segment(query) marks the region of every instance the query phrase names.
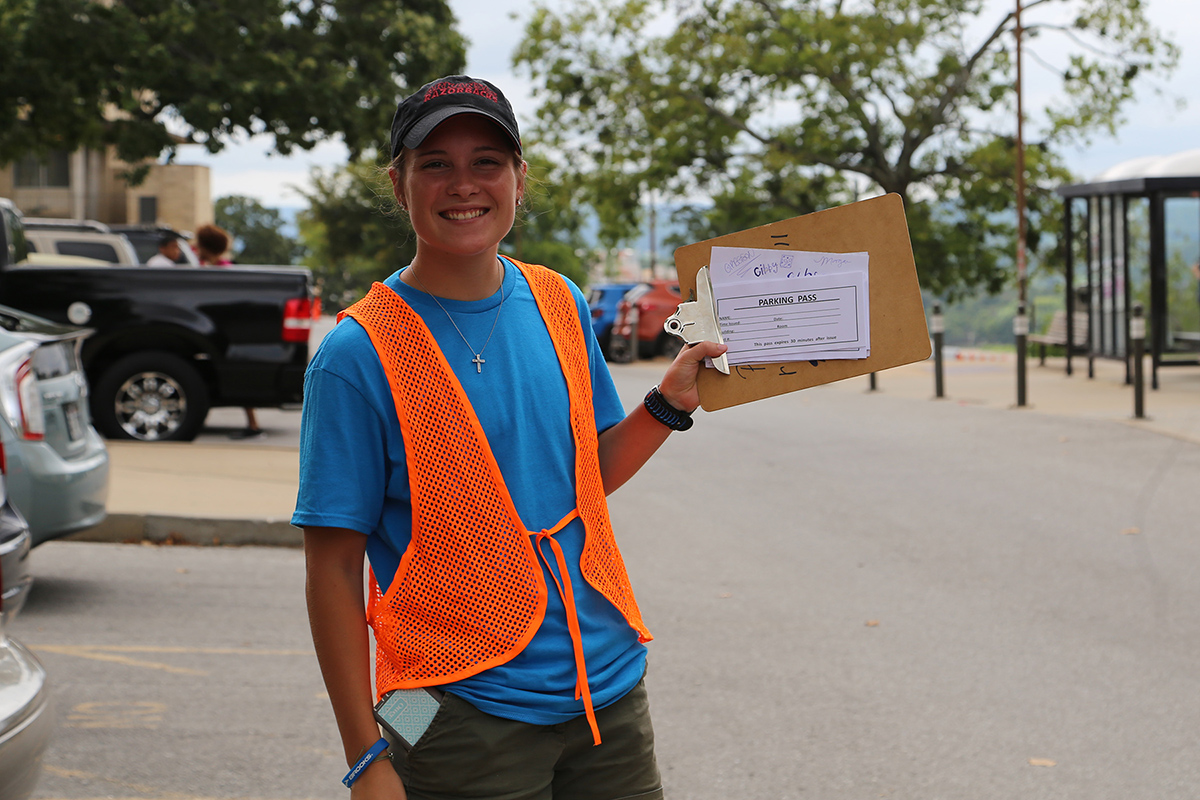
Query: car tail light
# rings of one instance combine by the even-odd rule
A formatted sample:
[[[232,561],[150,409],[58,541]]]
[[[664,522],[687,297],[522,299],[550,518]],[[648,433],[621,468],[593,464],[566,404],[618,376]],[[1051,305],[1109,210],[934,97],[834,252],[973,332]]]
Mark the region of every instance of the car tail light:
[[[0,441],[0,475],[7,475],[7,468],[6,455],[3,443]]]
[[[38,377],[34,369],[33,356],[38,347],[35,343],[27,342],[0,352],[0,411],[18,437],[27,440],[43,440],[46,428],[44,407]]]
[[[313,305],[310,298],[293,298],[286,301],[283,316],[282,338],[284,342],[299,343],[308,341],[313,319]]]
[[[45,432],[45,413],[37,377],[32,368],[32,358],[23,362],[18,369],[16,379],[18,400],[20,412],[21,435],[28,440],[43,440]]]

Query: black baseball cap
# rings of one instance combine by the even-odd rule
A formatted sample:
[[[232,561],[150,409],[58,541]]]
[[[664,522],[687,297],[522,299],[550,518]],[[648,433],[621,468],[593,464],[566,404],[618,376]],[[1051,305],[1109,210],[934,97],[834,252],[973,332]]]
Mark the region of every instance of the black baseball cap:
[[[430,82],[398,104],[391,126],[391,159],[395,159],[402,148],[416,148],[438,124],[457,114],[472,113],[487,117],[500,126],[513,141],[519,154],[522,150],[517,122],[511,106],[500,90],[491,82],[462,75],[452,75]]]

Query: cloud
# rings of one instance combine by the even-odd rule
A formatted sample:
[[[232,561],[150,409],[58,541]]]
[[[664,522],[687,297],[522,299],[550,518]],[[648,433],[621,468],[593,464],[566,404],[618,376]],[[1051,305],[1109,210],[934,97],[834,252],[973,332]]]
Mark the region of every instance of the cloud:
[[[308,189],[309,175],[308,171],[285,170],[245,170],[228,172],[214,170],[211,175],[211,192],[213,199],[233,195],[252,197],[268,208],[307,207],[307,201],[296,188]]]
[[[254,198],[268,208],[307,207],[307,202],[297,189],[310,187],[309,177],[313,168],[325,169],[343,165],[348,162],[348,150],[338,141],[323,142],[309,151],[298,151],[287,157],[271,153],[271,137],[257,136],[243,141],[232,143],[219,153],[211,154],[202,148],[187,146],[181,148],[176,160],[181,164],[198,164],[210,167],[210,187],[213,200],[223,196],[238,195]]]

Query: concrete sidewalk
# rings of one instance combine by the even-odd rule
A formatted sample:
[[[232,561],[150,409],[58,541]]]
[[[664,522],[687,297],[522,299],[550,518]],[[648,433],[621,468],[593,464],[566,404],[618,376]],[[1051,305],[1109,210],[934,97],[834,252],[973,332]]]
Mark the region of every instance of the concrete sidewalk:
[[[302,533],[288,524],[295,501],[298,449],[270,445],[270,438],[264,443],[223,444],[207,442],[153,444],[110,442],[111,472],[108,520],[100,526],[70,538],[87,541],[300,546]],[[1124,363],[1104,360],[1094,361],[1095,377],[1087,378],[1087,359],[1074,359],[1075,375],[1066,377],[1063,359],[1049,359],[1043,368],[1033,358],[1028,361],[1026,407],[1016,408],[1016,366],[1014,356],[969,350],[947,350],[944,373],[945,399],[935,400],[934,365],[931,360],[878,373],[876,393],[883,404],[898,398],[1006,409],[1012,413],[1085,417],[1138,428],[1200,445],[1200,366],[1160,368],[1158,390],[1149,390],[1149,363],[1146,370],[1145,419],[1134,419],[1133,387],[1126,385]],[[611,366],[615,378],[653,383],[660,375],[664,362]],[[813,392],[865,392],[870,386],[865,376],[807,390]]]
[[[1037,358],[1028,359],[1026,373],[1026,406],[1017,408],[1016,361],[1014,354],[948,348],[944,360],[944,398],[937,402],[951,402],[1012,410],[1016,413],[1033,413],[1107,420],[1200,444],[1200,366],[1172,366],[1158,369],[1159,389],[1150,389],[1150,358],[1145,359],[1144,418],[1134,419],[1134,387],[1125,383],[1126,372],[1124,362],[1102,359],[1093,360],[1094,377],[1088,378],[1088,359],[1077,357],[1072,360],[1074,375],[1066,376],[1064,358],[1047,358],[1045,366],[1038,366]],[[878,373],[877,388],[881,394],[918,399],[935,399],[935,369],[933,359]],[[830,390],[864,390],[869,380],[864,377],[828,385]]]
[[[68,538],[79,541],[132,542],[145,541],[187,544],[300,546],[302,533],[288,523],[295,504],[299,456],[295,447],[185,443],[108,442],[111,465],[107,520],[101,525]]]

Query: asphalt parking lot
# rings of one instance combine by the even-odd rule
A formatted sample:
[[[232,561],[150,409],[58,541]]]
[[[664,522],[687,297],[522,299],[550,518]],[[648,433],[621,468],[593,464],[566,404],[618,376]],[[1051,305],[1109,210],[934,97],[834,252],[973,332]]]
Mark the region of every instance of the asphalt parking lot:
[[[680,800],[816,798],[1106,799],[1189,797],[1200,780],[1195,724],[1200,717],[1200,537],[1200,446],[1188,439],[1102,418],[1019,412],[968,402],[905,398],[885,372],[880,394],[852,385],[805,392],[699,417],[694,430],[672,438],[648,468],[611,498],[613,518],[645,616],[654,633],[649,682],[667,794]],[[36,797],[40,800],[297,800],[344,797],[344,766],[309,642],[303,603],[302,553],[288,548],[155,546],[58,542],[34,551],[35,588],[12,632],[43,658],[57,689],[59,725]],[[615,370],[622,398],[633,403],[656,376],[652,365]]]
[[[58,724],[36,798],[313,798],[338,796],[341,755],[308,635],[303,598],[302,553],[296,549],[169,547],[52,542],[34,551],[36,586],[14,632],[43,660],[54,684]],[[333,780],[321,787],[317,776]]]

